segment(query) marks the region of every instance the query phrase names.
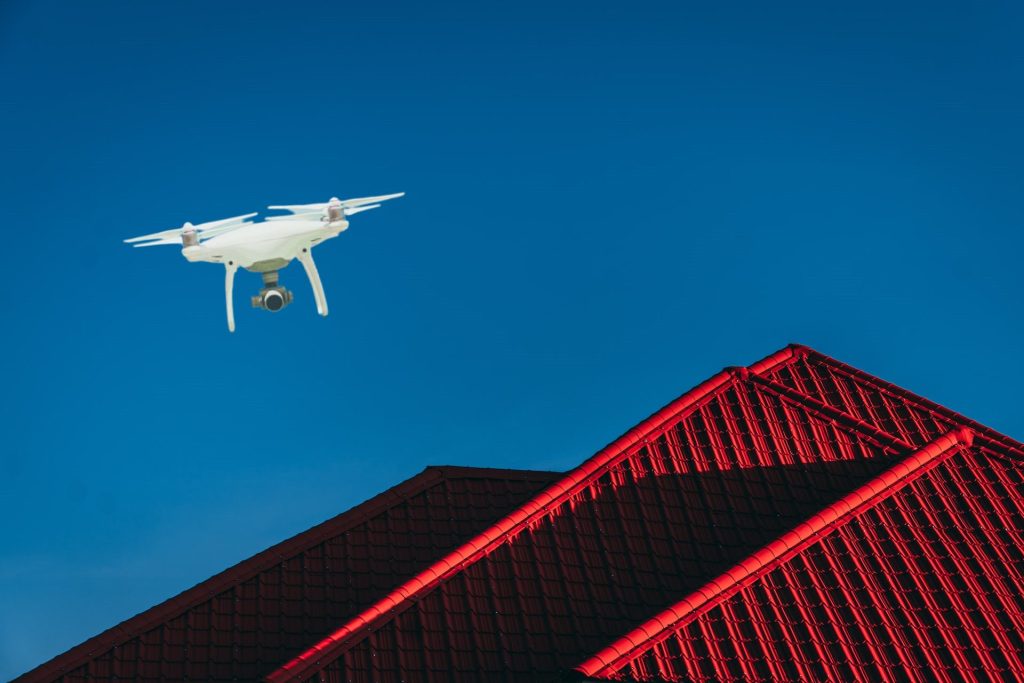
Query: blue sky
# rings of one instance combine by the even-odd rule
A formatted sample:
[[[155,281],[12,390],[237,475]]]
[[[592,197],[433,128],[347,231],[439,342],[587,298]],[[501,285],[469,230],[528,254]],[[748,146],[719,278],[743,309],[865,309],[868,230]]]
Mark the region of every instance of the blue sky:
[[[4,246],[0,483],[0,678],[9,678],[277,541],[294,534],[435,463],[568,470],[661,405],[726,365],[746,364],[796,340],[916,391],[1018,438],[1024,437],[1021,291],[1024,15],[1018,3],[794,3],[459,3],[13,2],[0,5],[0,150],[4,161],[0,197]],[[237,334],[224,328],[222,267],[186,264],[174,249],[131,250],[123,237],[285,204],[399,191],[408,196],[354,219],[351,231],[316,251],[332,314],[319,319],[299,265],[281,273],[298,300],[279,316],[247,308],[259,277],[242,272],[236,282]]]

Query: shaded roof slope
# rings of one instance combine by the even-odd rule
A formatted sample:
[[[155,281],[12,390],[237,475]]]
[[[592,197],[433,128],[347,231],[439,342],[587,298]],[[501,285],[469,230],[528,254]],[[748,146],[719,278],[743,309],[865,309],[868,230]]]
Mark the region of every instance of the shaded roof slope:
[[[670,404],[501,520],[395,589],[267,677],[273,683],[288,681],[527,680],[557,676],[585,662],[705,585],[714,585],[757,552],[858,491],[901,470],[951,439],[961,445],[977,430],[991,447],[980,452],[985,463],[996,450],[1016,468],[1021,446],[954,413],[802,347],[789,347],[748,368],[727,369]]]
[[[165,602],[106,631],[19,678],[17,682],[130,680],[141,681],[199,680],[256,680],[331,631],[337,624],[379,599],[390,589],[501,517],[559,476],[555,473],[454,467],[429,467],[425,471],[344,513],[260,553]]]

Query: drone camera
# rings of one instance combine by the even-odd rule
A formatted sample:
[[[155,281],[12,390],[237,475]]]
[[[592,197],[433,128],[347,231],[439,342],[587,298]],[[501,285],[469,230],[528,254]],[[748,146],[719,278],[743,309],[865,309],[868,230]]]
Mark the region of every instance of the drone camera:
[[[262,289],[258,295],[252,297],[252,307],[259,308],[272,312],[277,312],[281,310],[291,303],[293,299],[293,293],[283,287],[277,286]]]

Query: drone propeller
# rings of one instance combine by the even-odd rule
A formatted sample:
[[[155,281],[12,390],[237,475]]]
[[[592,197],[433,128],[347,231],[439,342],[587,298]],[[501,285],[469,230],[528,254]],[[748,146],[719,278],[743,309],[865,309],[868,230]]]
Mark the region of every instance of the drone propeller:
[[[159,239],[154,241],[136,244],[132,245],[137,248],[167,245],[181,245],[182,241],[180,235],[178,237],[172,238]]]
[[[299,205],[276,205],[268,206],[268,209],[288,211],[297,215],[321,212],[333,207],[341,209],[346,216],[371,208],[377,208],[380,202],[404,196],[404,192],[394,194],[343,200],[333,197],[329,202]],[[366,206],[371,204],[376,206]]]
[[[301,221],[320,222],[327,219],[321,217],[318,213],[312,212],[307,213],[299,213],[274,216],[270,216],[265,219],[267,222],[280,221]],[[352,208],[340,207],[345,217],[372,209],[379,208],[382,204],[372,204],[372,205],[353,207]]]
[[[180,227],[151,234],[127,239],[123,242],[134,243],[134,247],[143,247],[167,245],[183,245],[182,234],[191,231],[195,231],[199,238],[208,238],[234,230],[246,224],[249,219],[257,215],[255,212],[243,215],[194,225],[187,222]]]
[[[346,216],[351,215],[365,211],[378,208],[382,205],[379,203],[375,203],[377,204],[372,204],[363,206],[359,206],[351,208],[345,208],[344,212]]]
[[[272,216],[268,216],[264,218],[265,222],[283,221],[298,222],[309,222],[318,223],[322,222],[320,215],[312,213],[304,213],[302,214],[291,214]]]

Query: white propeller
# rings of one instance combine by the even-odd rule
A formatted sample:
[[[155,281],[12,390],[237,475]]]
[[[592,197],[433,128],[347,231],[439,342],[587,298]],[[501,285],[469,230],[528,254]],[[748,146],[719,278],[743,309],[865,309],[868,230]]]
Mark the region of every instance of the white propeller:
[[[306,221],[321,222],[327,219],[314,212],[308,213],[301,213],[273,216],[268,216],[265,220],[269,222],[276,221]],[[374,204],[370,205],[349,208],[345,207],[340,207],[345,217],[372,209],[379,208],[382,204]]]
[[[127,243],[135,243],[134,247],[145,247],[167,245],[183,245],[182,234],[191,231],[195,231],[200,239],[205,239],[234,230],[246,224],[248,220],[258,214],[254,212],[248,214],[194,225],[188,222],[184,223],[181,227],[123,240]]]
[[[267,209],[288,211],[297,215],[323,212],[331,208],[339,208],[346,216],[373,208],[377,208],[380,202],[404,196],[404,192],[387,195],[341,200],[336,197],[331,198],[330,202],[298,205],[276,205],[268,206]]]

